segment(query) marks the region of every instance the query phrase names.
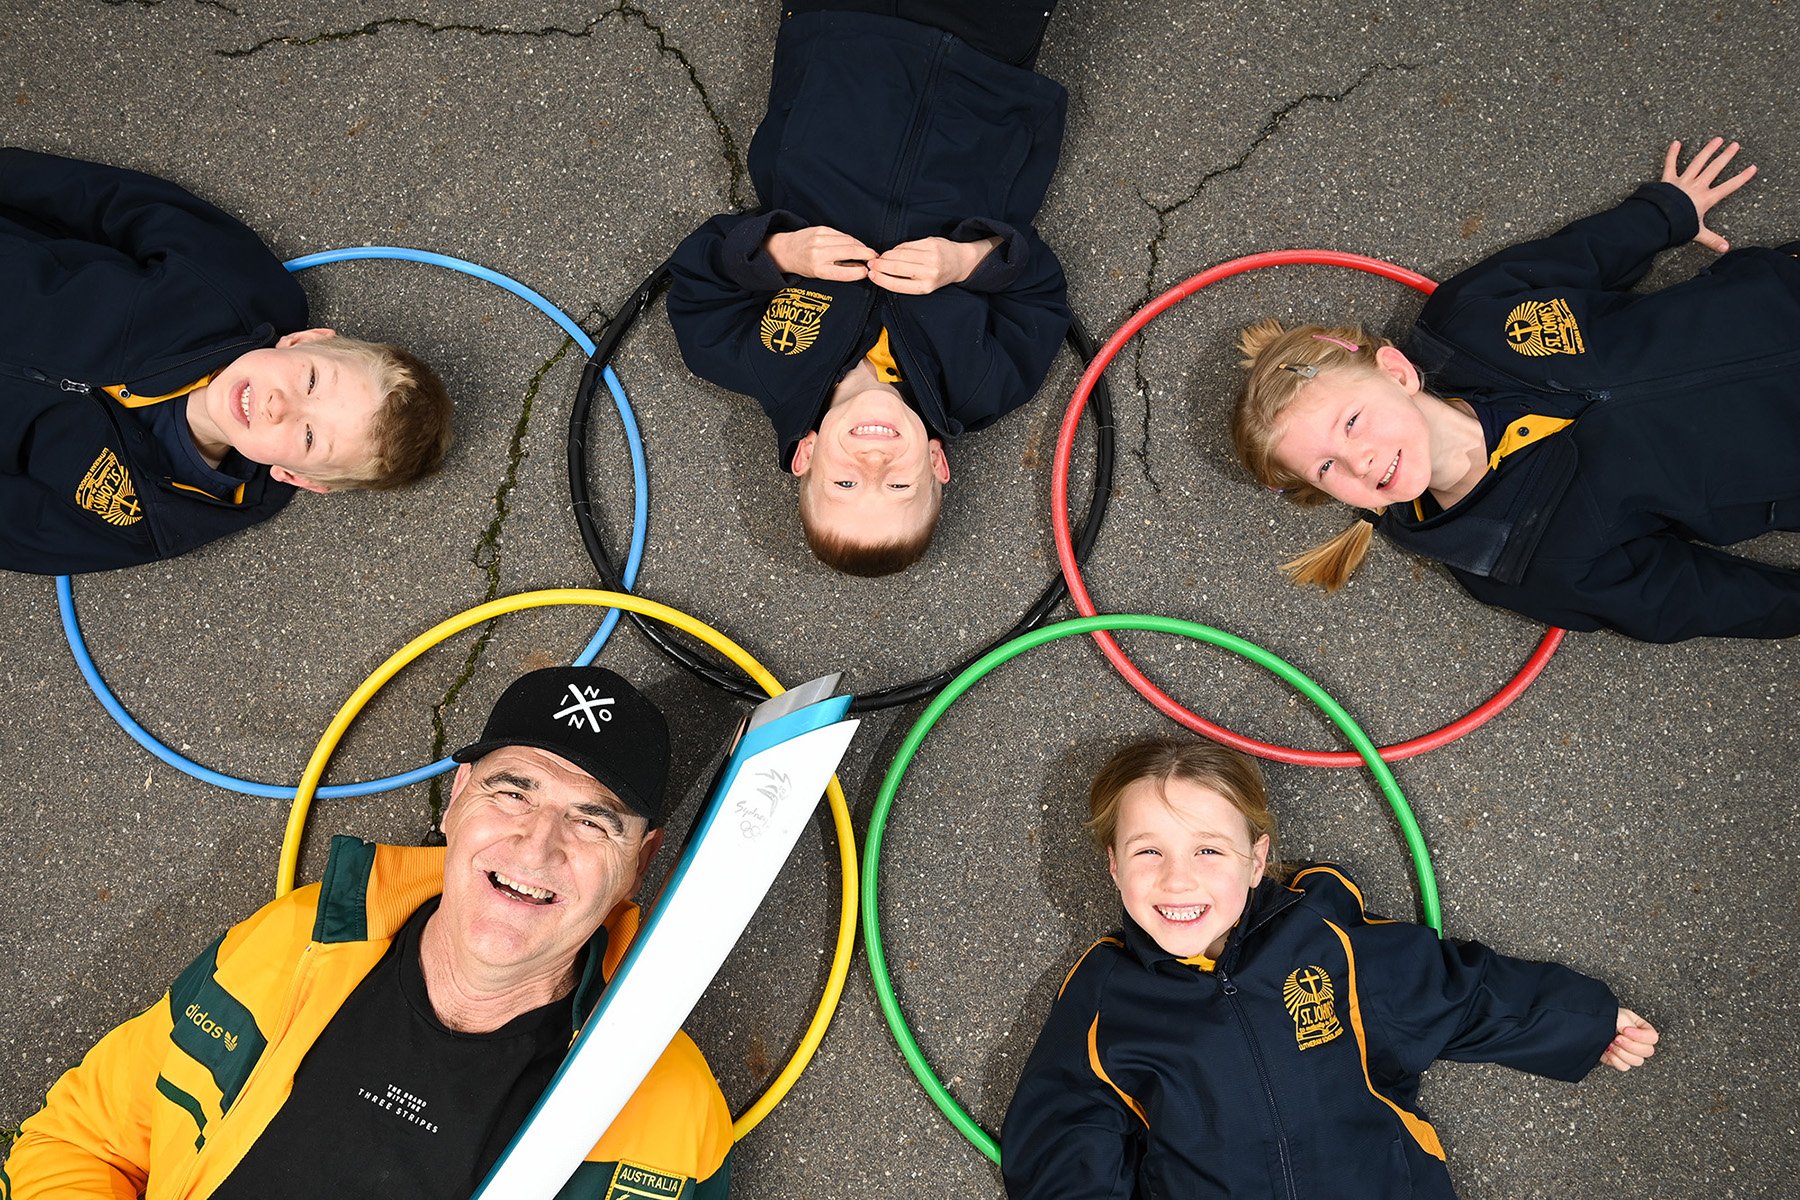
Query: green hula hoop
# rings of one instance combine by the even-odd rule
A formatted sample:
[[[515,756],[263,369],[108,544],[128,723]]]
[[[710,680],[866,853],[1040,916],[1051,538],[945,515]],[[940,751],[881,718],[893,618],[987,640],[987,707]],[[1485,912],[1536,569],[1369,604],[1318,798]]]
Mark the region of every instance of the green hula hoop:
[[[1051,641],[1103,631],[1140,630],[1174,634],[1213,644],[1258,664],[1294,686],[1339,727],[1369,767],[1389,803],[1409,849],[1418,883],[1425,923],[1441,934],[1441,916],[1437,886],[1429,851],[1409,805],[1374,742],[1331,696],[1301,671],[1271,652],[1235,635],[1196,622],[1156,615],[1115,614],[1068,620],[1048,625],[1001,645],[968,667],[933,700],[913,725],[888,770],[872,812],[863,858],[862,920],[870,970],[883,1015],[911,1071],[938,1109],[975,1148],[998,1166],[1001,1152],[996,1139],[965,1111],[927,1063],[899,1007],[889,973],[880,932],[878,882],[881,847],[886,823],[904,774],[930,730],[954,702],[975,683],[1007,661]]]

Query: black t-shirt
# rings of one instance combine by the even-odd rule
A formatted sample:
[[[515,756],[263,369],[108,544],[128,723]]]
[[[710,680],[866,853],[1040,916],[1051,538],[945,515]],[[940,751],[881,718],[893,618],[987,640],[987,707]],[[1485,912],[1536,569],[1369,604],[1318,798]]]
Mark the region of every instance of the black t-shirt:
[[[437,1018],[428,997],[419,957],[420,934],[439,901],[433,899],[413,914],[386,953],[325,1028],[297,1071],[289,1098],[212,1200],[276,1200],[358,1195],[433,1198],[469,1196],[500,1155],[562,1061],[572,1035],[570,999],[565,998],[526,1013],[490,1034],[466,1034],[447,1029]]]

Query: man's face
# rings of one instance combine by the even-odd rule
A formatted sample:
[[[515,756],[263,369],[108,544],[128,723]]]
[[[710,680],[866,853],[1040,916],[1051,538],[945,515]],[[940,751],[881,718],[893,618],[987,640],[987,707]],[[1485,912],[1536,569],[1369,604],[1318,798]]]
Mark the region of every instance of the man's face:
[[[326,330],[307,330],[285,336],[273,347],[247,352],[222,369],[205,388],[190,398],[190,419],[203,449],[219,450],[220,440],[253,462],[269,465],[274,479],[312,490],[328,490],[330,480],[363,474],[371,458],[371,426],[383,400],[367,370],[324,349],[332,335]]]
[[[569,970],[577,954],[610,912],[634,892],[662,837],[610,790],[564,758],[533,747],[501,747],[459,770],[443,825],[447,846],[443,899],[436,919],[443,921],[451,952],[480,967],[484,975],[515,975],[522,980]]]
[[[935,508],[937,489],[950,480],[949,466],[940,441],[930,436],[922,420],[890,386],[878,385],[835,402],[822,417],[819,430],[806,436],[797,447],[791,468],[808,492],[814,522],[853,534],[858,541],[880,542],[919,526]]]

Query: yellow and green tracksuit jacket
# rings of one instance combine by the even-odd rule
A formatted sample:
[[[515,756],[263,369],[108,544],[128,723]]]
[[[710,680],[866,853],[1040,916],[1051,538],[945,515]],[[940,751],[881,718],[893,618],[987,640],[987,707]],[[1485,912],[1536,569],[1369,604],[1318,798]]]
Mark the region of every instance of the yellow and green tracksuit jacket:
[[[87,1197],[201,1200],[225,1181],[286,1100],[297,1068],[326,1026],[418,907],[442,890],[443,850],[393,847],[337,837],[322,881],[275,901],[224,934],[189,966],[161,999],[108,1034],[51,1088],[45,1107],[26,1121],[0,1176],[0,1200]],[[726,1103],[701,1053],[685,1034],[678,1035],[557,1199],[680,1196],[685,1200],[719,1200],[726,1195],[732,1126]],[[573,995],[573,1018],[577,1026],[590,1010],[638,929],[637,907],[622,905],[597,935],[587,974]]]

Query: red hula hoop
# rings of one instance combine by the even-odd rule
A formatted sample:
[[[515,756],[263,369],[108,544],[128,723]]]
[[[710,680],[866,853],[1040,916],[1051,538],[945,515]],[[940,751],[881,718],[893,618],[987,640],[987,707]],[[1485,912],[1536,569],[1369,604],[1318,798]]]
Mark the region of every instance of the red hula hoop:
[[[1076,610],[1083,616],[1098,615],[1073,554],[1067,500],[1070,462],[1079,420],[1094,385],[1119,351],[1153,319],[1175,304],[1218,281],[1253,270],[1277,265],[1328,265],[1360,270],[1390,279],[1429,295],[1438,285],[1417,272],[1368,256],[1325,250],[1283,250],[1253,254],[1218,264],[1176,285],[1136,312],[1109,338],[1081,376],[1064,417],[1053,463],[1051,509],[1054,540],[1061,569]],[[1364,761],[1355,751],[1313,751],[1267,743],[1240,735],[1190,711],[1160,689],[1127,656],[1110,633],[1100,630],[1091,635],[1120,675],[1159,711],[1190,729],[1224,745],[1258,757],[1303,766],[1328,767],[1361,767]],[[1410,758],[1441,747],[1477,729],[1512,704],[1541,673],[1563,638],[1564,629],[1551,627],[1516,675],[1488,700],[1459,719],[1429,734],[1379,749],[1380,757],[1388,763]]]

